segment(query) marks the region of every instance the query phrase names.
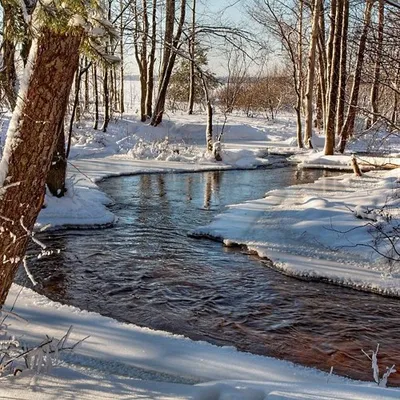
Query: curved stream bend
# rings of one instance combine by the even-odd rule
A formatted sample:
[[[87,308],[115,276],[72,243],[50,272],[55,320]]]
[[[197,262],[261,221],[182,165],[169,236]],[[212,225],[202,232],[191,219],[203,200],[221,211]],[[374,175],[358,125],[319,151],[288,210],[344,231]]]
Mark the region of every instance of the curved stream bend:
[[[35,289],[53,300],[73,305],[127,322],[184,335],[196,340],[204,340],[221,345],[233,345],[241,350],[278,357],[327,370],[333,365],[335,372],[356,378],[371,380],[370,362],[360,351],[374,349],[379,342],[382,365],[391,365],[400,361],[400,304],[397,300],[328,285],[301,281],[284,276],[265,266],[261,260],[233,249],[223,248],[219,243],[191,238],[186,235],[197,226],[209,223],[215,215],[223,211],[225,205],[263,197],[265,192],[294,184],[313,181],[325,173],[318,171],[300,171],[290,167],[280,169],[149,175],[114,178],[102,182],[100,186],[116,203],[110,208],[120,219],[113,228],[100,230],[70,230],[43,234],[41,238],[51,249],[62,249],[61,253],[39,260],[30,269],[41,285]],[[22,272],[18,282],[29,285]],[[399,385],[399,374],[389,379]]]

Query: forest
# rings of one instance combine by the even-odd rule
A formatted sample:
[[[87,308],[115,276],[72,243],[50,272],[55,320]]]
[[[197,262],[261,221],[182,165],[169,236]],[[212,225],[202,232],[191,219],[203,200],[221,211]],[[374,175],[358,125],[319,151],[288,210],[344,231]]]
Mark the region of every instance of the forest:
[[[400,287],[400,3],[396,0],[179,0],[1,0],[0,93],[0,331],[0,382],[9,398],[35,398],[33,386],[42,387],[45,398],[89,398],[282,399],[391,399],[398,398],[400,348],[397,343]]]

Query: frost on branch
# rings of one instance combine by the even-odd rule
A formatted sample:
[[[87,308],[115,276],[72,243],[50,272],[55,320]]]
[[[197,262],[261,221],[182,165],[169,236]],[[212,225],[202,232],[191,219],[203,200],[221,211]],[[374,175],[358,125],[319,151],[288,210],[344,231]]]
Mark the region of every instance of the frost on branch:
[[[381,387],[386,387],[388,379],[391,374],[396,373],[395,365],[394,364],[390,367],[386,367],[386,371],[382,376],[382,377],[379,376],[380,372],[378,364],[378,361],[379,343],[375,351],[371,350],[371,355],[368,355],[363,349],[362,351],[364,355],[366,355],[371,362],[371,364],[373,372],[373,378],[377,385]]]
[[[28,370],[32,371],[36,374],[44,373],[48,373],[52,367],[57,365],[60,357],[60,353],[67,351],[72,351],[86,339],[87,337],[70,345],[67,343],[70,337],[72,330],[72,325],[68,330],[64,336],[60,339],[51,338],[47,335],[41,343],[33,347],[29,347],[14,337],[7,335],[7,326],[3,323],[8,316],[7,314],[1,323],[0,327],[4,327],[0,339],[0,376],[12,375],[16,375],[21,372]]]

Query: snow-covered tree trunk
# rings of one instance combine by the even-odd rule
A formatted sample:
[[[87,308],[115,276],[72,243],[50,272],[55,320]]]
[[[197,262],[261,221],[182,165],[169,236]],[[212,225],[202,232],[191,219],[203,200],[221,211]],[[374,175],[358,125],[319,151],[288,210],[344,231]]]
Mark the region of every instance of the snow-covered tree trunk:
[[[24,256],[30,234],[43,203],[45,184],[57,138],[56,133],[65,110],[74,75],[78,66],[80,45],[82,36],[80,30],[69,31],[65,33],[57,33],[46,27],[40,27],[31,49],[25,77],[7,135],[6,144],[0,166],[0,255],[2,262],[0,268],[0,306],[3,305],[17,269]]]

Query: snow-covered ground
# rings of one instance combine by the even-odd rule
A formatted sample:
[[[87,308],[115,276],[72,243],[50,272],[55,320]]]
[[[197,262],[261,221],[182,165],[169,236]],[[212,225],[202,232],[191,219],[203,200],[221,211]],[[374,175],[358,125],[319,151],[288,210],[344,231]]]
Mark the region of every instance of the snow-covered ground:
[[[51,375],[9,377],[1,379],[0,397],[14,399],[93,398],[230,400],[243,399],[399,399],[400,391],[348,380],[266,357],[257,356],[190,340],[183,337],[117,322],[111,319],[52,302],[28,289],[23,289],[13,310],[27,322],[9,317],[8,333],[32,345],[39,342],[45,334],[61,338],[71,324],[74,328],[71,341],[91,335],[73,354],[65,355],[60,366],[53,368]],[[347,176],[321,179],[314,184],[298,186],[271,192],[264,198],[232,206],[209,226],[197,228],[196,233],[216,237],[228,244],[240,243],[273,260],[277,268],[286,273],[314,279],[321,279],[364,289],[400,295],[399,262],[386,263],[375,250],[386,252],[391,250],[386,237],[376,242],[376,226],[388,236],[398,220],[398,169],[387,172],[373,172],[358,178]],[[223,163],[215,163],[204,151],[204,116],[173,115],[157,128],[138,123],[132,115],[111,125],[109,134],[93,131],[87,124],[75,130],[69,168],[69,191],[64,199],[46,198],[46,205],[39,217],[37,228],[83,225],[106,225],[114,223],[114,215],[107,210],[106,204],[111,201],[96,187],[96,182],[107,177],[128,174],[206,170],[226,168],[247,168],[284,162],[271,154],[297,154],[294,138],[295,125],[292,117],[284,117],[272,123],[259,118],[230,117],[224,131]],[[323,147],[323,139],[314,140],[313,164],[325,164],[332,161],[322,158],[318,151]],[[14,284],[6,305],[11,308],[20,287]],[[377,150],[365,141],[354,143],[362,150]],[[336,165],[350,164],[348,155],[337,160]],[[396,142],[390,156],[391,163],[400,149]],[[220,133],[223,122],[216,119],[215,133]]]
[[[21,290],[15,284],[8,298],[8,307],[14,303],[15,297],[19,295],[14,312],[29,323],[9,317],[6,322],[10,324],[8,330],[18,339],[31,345],[39,343],[46,334],[60,339],[71,325],[75,328],[69,340],[71,344],[89,335],[82,345],[71,354],[64,354],[63,361],[48,374],[37,375],[26,373],[19,376],[1,379],[0,398],[15,399],[75,399],[185,399],[209,400],[308,399],[399,399],[400,390],[378,388],[376,384],[356,382],[274,359],[240,352],[230,347],[219,347],[202,342],[195,342],[181,336],[121,323],[102,316],[52,302],[28,289]]]

